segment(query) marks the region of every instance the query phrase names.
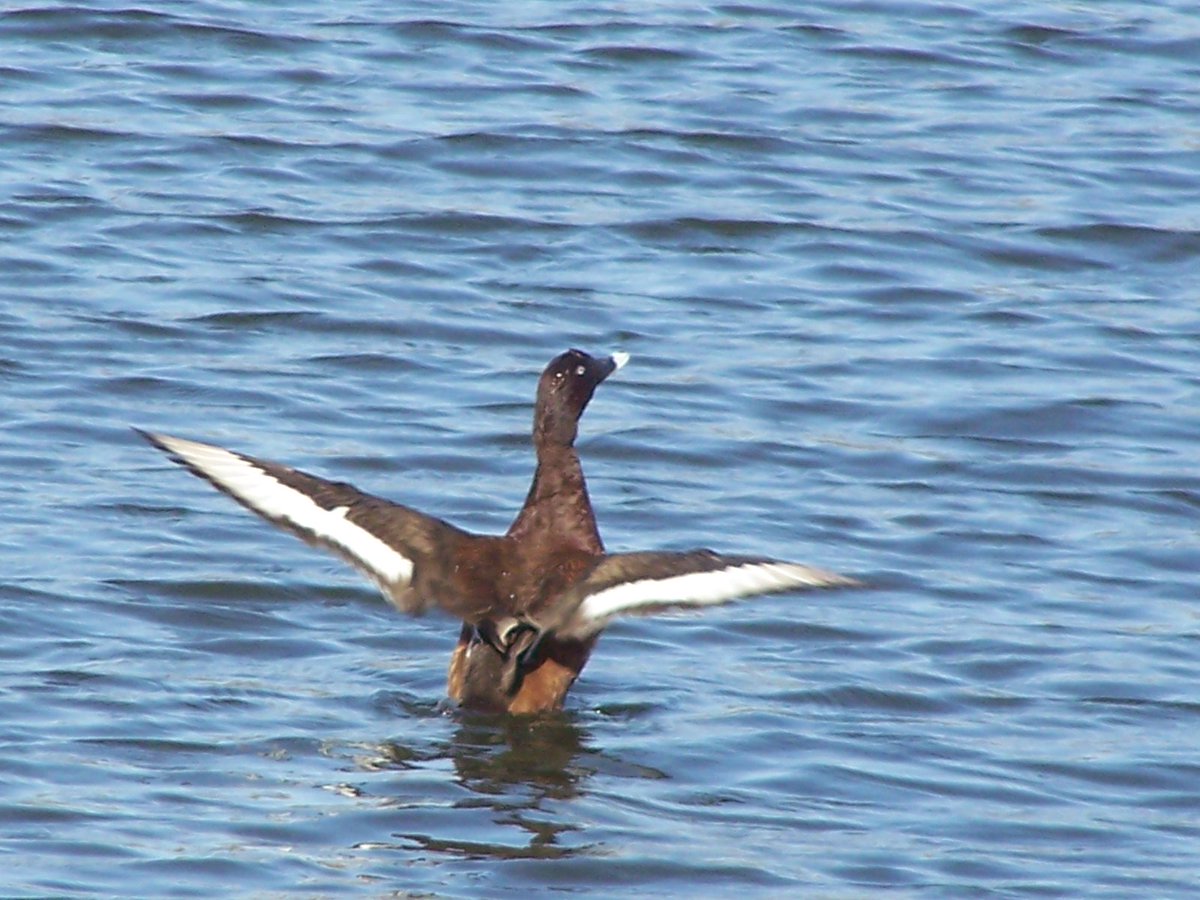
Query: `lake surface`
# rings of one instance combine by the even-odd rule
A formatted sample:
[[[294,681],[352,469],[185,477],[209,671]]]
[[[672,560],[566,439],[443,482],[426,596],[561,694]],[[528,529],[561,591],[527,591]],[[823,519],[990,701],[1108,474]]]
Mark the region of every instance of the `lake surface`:
[[[0,837],[0,894],[7,896],[515,896],[537,891],[615,896],[1185,897],[1200,879],[1200,28],[1193,3],[834,4],[258,3],[32,4],[0,13]],[[578,441],[604,537],[612,550],[706,546],[809,562],[861,577],[870,590],[772,597],[692,615],[619,621],[606,634],[562,714],[534,721],[470,716],[445,708],[443,679],[457,623],[399,616],[353,571],[260,522],[135,438],[130,424],[204,439],[347,481],[477,530],[502,532],[523,498],[533,466],[527,438],[534,385],[545,361],[570,346],[634,357],[594,398]]]

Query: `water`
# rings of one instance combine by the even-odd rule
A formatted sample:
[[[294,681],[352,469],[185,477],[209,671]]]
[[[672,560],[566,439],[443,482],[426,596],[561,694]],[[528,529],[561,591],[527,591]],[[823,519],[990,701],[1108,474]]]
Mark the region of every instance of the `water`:
[[[3,895],[512,895],[540,889],[567,893],[857,897],[1190,896],[1200,871],[1200,627],[1197,623],[1200,364],[1200,24],[1187,3],[1021,4],[479,4],[33,5],[0,13],[0,424],[0,873]],[[769,598],[696,616],[623,621],[609,630],[561,716],[534,723],[457,715],[441,707],[453,622],[398,617],[353,572],[254,519],[135,439],[130,424],[207,439],[347,480],[479,530],[503,530],[529,485],[529,403],[541,365],[569,345],[634,354],[587,411],[580,444],[603,534],[612,549],[707,546],[798,559],[864,577],[871,591]]]

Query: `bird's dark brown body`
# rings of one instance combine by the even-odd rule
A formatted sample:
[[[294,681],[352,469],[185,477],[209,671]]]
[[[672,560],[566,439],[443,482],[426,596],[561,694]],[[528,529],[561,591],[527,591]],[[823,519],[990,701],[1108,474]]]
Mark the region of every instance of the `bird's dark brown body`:
[[[687,606],[705,606],[756,593],[851,584],[852,580],[805,566],[757,557],[720,556],[711,552],[607,554],[602,544],[575,445],[578,422],[596,387],[625,361],[623,354],[602,360],[573,349],[553,359],[539,380],[532,433],[538,463],[528,497],[505,535],[474,535],[432,516],[362,492],[352,486],[206,444],[142,432],[146,438],[249,509],[314,544],[334,551],[368,575],[398,609],[415,614],[436,607],[463,621],[449,667],[448,694],[463,706],[525,714],[559,707],[587,660],[602,630],[615,615]]]

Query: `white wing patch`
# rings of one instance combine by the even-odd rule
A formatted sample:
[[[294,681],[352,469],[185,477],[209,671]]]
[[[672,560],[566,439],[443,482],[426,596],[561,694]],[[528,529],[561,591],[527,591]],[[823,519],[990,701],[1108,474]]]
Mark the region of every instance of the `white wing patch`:
[[[212,445],[157,434],[153,437],[165,448],[201,473],[215,484],[267,518],[286,521],[343,550],[355,558],[382,584],[403,585],[411,581],[413,562],[377,537],[346,518],[350,508],[343,505],[327,511],[303,493],[285,485],[240,455]]]
[[[737,564],[721,569],[627,582],[609,587],[585,597],[564,632],[576,634],[595,633],[614,617],[623,613],[635,613],[642,609],[667,606],[702,607],[720,604],[742,597],[794,589],[851,586],[857,583],[852,579],[830,572],[796,563],[776,562],[754,562]]]

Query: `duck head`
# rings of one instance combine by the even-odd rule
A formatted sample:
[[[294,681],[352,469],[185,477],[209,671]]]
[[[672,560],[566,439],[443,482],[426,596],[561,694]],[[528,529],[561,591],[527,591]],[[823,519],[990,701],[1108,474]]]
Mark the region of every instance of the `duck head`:
[[[547,365],[540,378],[537,391],[534,421],[534,441],[537,446],[571,446],[577,435],[578,421],[599,384],[628,361],[628,354],[618,352],[609,357],[598,358],[576,349],[571,349],[555,358]]]

